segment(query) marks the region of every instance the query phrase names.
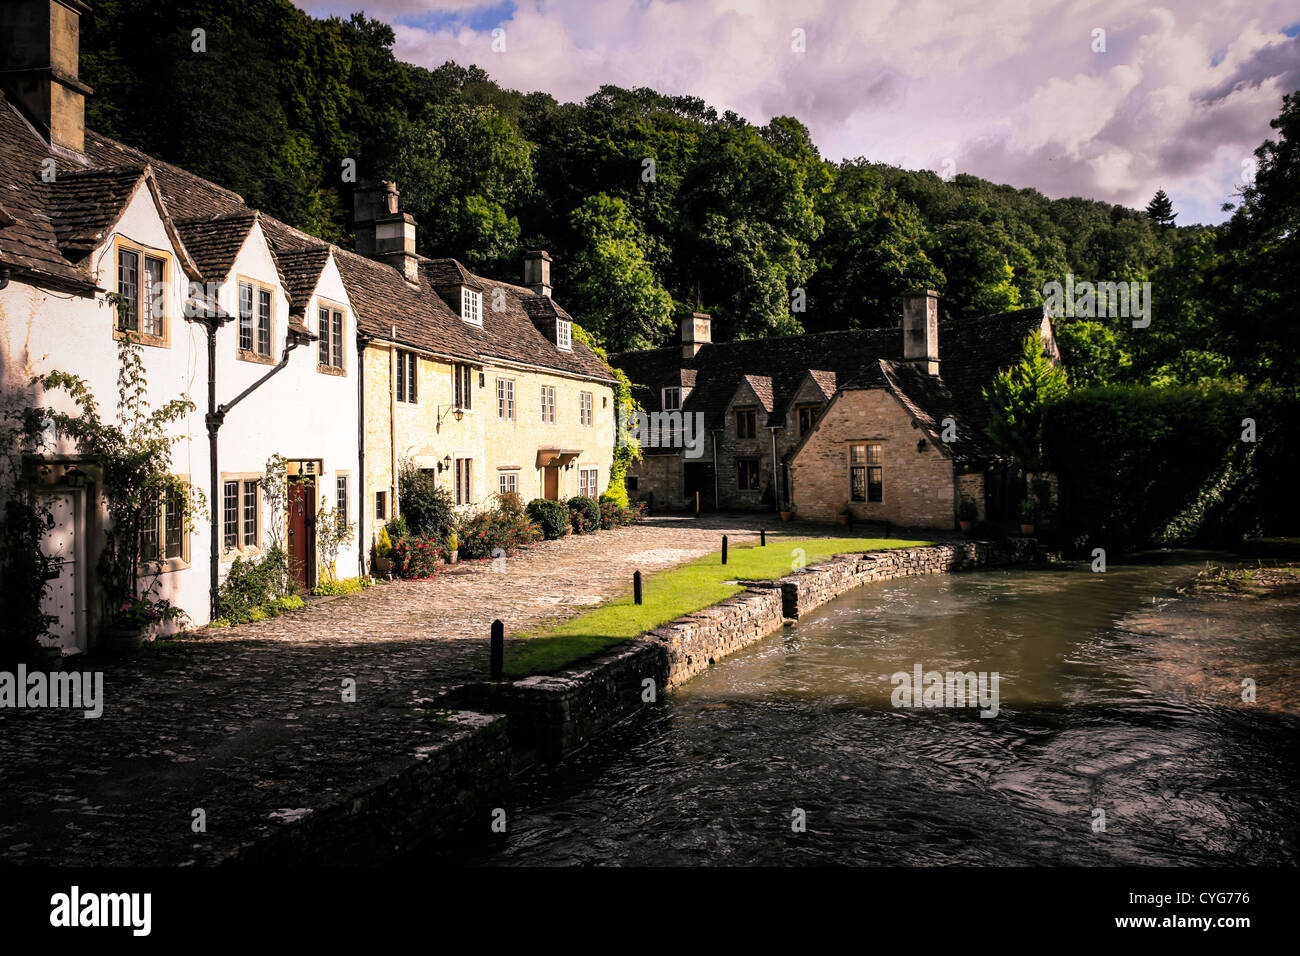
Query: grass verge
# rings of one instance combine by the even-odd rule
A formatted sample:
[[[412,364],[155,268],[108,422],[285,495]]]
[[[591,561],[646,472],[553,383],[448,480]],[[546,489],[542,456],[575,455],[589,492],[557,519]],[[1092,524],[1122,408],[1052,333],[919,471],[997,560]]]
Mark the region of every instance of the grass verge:
[[[505,676],[515,678],[554,671],[689,613],[700,610],[743,591],[737,580],[771,580],[786,576],[796,566],[812,565],[842,553],[857,553],[929,545],[929,541],[864,538],[770,538],[767,547],[730,548],[727,566],[720,565],[720,551],[643,578],[643,605],[635,605],[631,592],[570,620],[524,633],[525,643],[508,647],[504,666]]]

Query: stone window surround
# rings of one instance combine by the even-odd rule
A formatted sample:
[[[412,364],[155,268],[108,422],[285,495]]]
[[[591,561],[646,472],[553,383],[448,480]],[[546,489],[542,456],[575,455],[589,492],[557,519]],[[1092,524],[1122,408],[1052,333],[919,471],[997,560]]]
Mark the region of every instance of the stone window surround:
[[[868,438],[866,439],[852,439],[844,441],[847,484],[847,500],[855,504],[874,505],[885,505],[883,471],[884,449],[887,441],[882,438]],[[858,501],[853,498],[852,476],[854,467],[862,468],[864,472],[864,498]],[[881,496],[879,501],[870,501],[870,468],[879,468],[881,472]],[[865,458],[862,464],[856,465],[852,461],[853,447],[863,445]],[[869,449],[872,444],[880,448],[880,460],[872,463]]]
[[[264,526],[263,512],[264,504],[262,485],[265,476],[263,472],[244,471],[242,472],[222,472],[220,476],[222,499],[219,506],[222,510],[222,517],[219,526],[222,535],[221,550],[222,560],[228,562],[237,557],[247,558],[260,555],[262,551],[260,543],[250,546],[244,545],[244,511],[246,488],[246,482],[256,482],[256,512],[258,520],[257,538],[260,539]],[[225,548],[225,484],[229,481],[239,482],[237,510],[237,537],[238,545],[233,549]]]
[[[113,254],[113,277],[112,287],[115,291],[120,288],[120,252],[124,250],[137,254],[137,324],[141,326],[143,317],[139,309],[144,297],[144,260],[146,256],[163,260],[163,288],[169,292],[163,296],[162,335],[156,336],[144,333],[140,328],[131,333],[134,341],[151,347],[170,348],[171,315],[167,305],[171,298],[169,293],[172,271],[172,256],[165,250],[151,248],[118,235],[114,237]],[[121,340],[127,331],[120,327],[115,307],[112,326],[114,340]]]
[[[236,297],[235,321],[236,355],[239,360],[259,364],[274,365],[277,337],[276,300],[278,291],[274,285],[243,274],[237,274],[235,283]],[[240,314],[243,285],[250,285],[253,290],[252,314],[253,320],[253,350],[248,350],[241,348],[239,339],[241,318]],[[268,337],[269,353],[257,352],[258,324],[258,308],[260,292],[269,292],[269,332]]]
[[[190,568],[191,552],[191,532],[182,525],[182,552],[180,556],[169,558],[163,558],[157,561],[141,561],[141,573],[152,574],[156,565],[159,574],[165,574]],[[165,550],[165,509],[160,502],[157,531],[160,550]],[[188,488],[190,484],[190,474],[177,474],[172,476],[178,479]]]
[[[328,309],[332,315],[335,311],[341,314],[341,335],[343,342],[340,365],[324,364],[319,361],[319,351],[317,347],[317,369],[319,373],[347,376],[348,350],[346,346],[348,325],[348,313],[346,308],[340,303],[321,297],[315,300],[313,311],[308,313],[316,315],[318,326],[317,332],[320,337],[319,319],[320,309]]]

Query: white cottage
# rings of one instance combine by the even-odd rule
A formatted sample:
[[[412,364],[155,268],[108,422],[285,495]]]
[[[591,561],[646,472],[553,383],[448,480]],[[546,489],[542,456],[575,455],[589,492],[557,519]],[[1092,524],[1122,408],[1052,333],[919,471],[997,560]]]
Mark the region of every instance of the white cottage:
[[[32,377],[57,368],[87,379],[104,414],[117,403],[118,341],[123,323],[141,342],[151,405],[188,395],[196,407],[178,427],[174,464],[178,477],[202,489],[208,512],[188,534],[161,503],[157,528],[148,543],[162,561],[155,594],[183,607],[195,625],[208,622],[217,586],[235,558],[260,556],[275,522],[281,522],[293,572],[301,585],[312,586],[318,575],[314,517],[321,500],[355,522],[361,508],[357,333],[354,313],[332,249],[248,208],[237,195],[83,128],[85,87],[77,80],[78,3],[42,0],[0,5],[0,320],[0,401],[9,407],[62,401],[30,387]],[[104,614],[94,570],[102,546],[106,507],[92,468],[67,444],[27,469],[59,520],[51,542],[65,560],[47,601],[48,612],[58,616],[53,643],[67,654],[91,649]],[[259,481],[272,454],[289,460],[289,515],[270,514]],[[339,558],[339,575],[355,574],[364,565],[360,534]],[[115,292],[127,299],[127,317],[121,320],[108,297]],[[268,239],[268,230],[279,234],[278,254]]]

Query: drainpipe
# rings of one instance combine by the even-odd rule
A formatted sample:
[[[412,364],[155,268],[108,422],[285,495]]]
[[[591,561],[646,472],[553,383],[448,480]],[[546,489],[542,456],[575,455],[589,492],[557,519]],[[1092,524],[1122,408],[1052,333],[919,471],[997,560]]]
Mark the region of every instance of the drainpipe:
[[[719,487],[718,480],[719,468],[717,442],[718,429],[711,430],[712,448],[712,453],[714,468],[714,474],[715,510],[721,510],[721,505],[719,497]]]
[[[216,322],[211,320],[207,324],[209,375],[209,410],[205,418],[209,439],[210,473],[211,493],[213,505],[210,509],[210,616],[215,619],[218,609],[219,547],[217,510],[216,503],[219,499],[218,434],[227,413],[258,388],[287,366],[290,354],[298,345],[298,335],[290,330],[281,360],[265,374],[228,403],[217,406],[215,373],[216,367]]]
[[[359,577],[364,577],[366,573],[365,557],[367,536],[365,532],[367,519],[366,496],[365,431],[364,427],[365,417],[364,358],[369,339],[359,333],[356,338],[357,346],[358,419],[357,424],[358,458],[358,518],[357,525],[358,545]]]
[[[390,477],[391,481],[390,494],[392,504],[388,516],[395,519],[398,515],[398,474],[396,406],[397,349],[395,344],[390,344],[390,390]],[[391,330],[391,342],[396,343],[396,329],[394,324]]]

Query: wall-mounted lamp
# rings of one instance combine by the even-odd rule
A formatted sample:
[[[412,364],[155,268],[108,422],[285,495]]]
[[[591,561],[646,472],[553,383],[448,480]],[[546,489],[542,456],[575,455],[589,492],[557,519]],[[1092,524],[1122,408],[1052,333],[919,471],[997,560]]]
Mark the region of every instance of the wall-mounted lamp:
[[[924,453],[927,446],[927,440],[923,438],[918,441],[917,445],[917,449],[918,453]]]
[[[452,460],[450,455],[446,455],[438,464],[438,469],[440,472],[451,467]]]
[[[64,475],[67,485],[71,488],[77,489],[85,486],[87,479],[87,475],[74,465],[70,465],[66,470]]]
[[[456,421],[459,422],[464,418],[464,411],[462,407],[452,405],[438,407],[444,410],[438,413],[437,424],[439,429],[442,422],[449,413],[453,415]]]

